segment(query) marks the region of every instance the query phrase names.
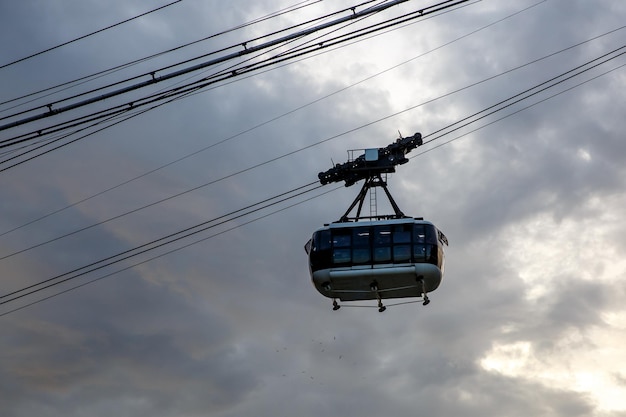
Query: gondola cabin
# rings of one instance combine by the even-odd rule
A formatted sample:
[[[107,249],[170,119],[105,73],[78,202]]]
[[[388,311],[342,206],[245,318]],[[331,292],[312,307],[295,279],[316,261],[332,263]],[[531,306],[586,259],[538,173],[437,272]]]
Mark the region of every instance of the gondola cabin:
[[[378,300],[379,312],[386,311],[382,299],[422,297],[424,306],[429,303],[428,293],[437,289],[442,279],[444,270],[444,253],[443,246],[448,244],[447,238],[431,223],[420,218],[412,218],[404,215],[389,192],[383,175],[395,172],[395,166],[407,163],[406,154],[423,144],[421,134],[417,133],[410,137],[402,138],[384,148],[366,149],[364,154],[318,174],[321,185],[344,181],[347,187],[364,180],[361,190],[341,219],[317,230],[304,247],[308,255],[311,278],[315,287],[322,295],[333,299],[333,310],[341,308],[337,301]],[[365,217],[360,214],[369,191],[381,187],[394,210],[394,214],[381,216],[376,214]],[[375,205],[375,195],[370,194],[370,211]],[[350,213],[356,208],[356,216],[350,218]]]
[[[314,232],[306,248],[308,253],[311,278],[316,289],[324,296],[342,301],[375,300],[423,296],[427,304],[427,293],[435,290],[441,282],[444,269],[444,252],[443,248],[446,238],[433,224],[420,218],[401,218],[388,220],[332,223]]]

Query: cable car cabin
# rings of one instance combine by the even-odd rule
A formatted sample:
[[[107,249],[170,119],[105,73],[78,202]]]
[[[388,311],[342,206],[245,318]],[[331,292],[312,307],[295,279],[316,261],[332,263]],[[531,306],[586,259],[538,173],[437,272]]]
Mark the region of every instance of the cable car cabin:
[[[395,166],[409,162],[405,155],[423,143],[420,132],[410,137],[401,137],[385,148],[366,149],[364,154],[318,174],[321,185],[344,181],[347,187],[364,180],[361,190],[339,222],[326,225],[315,232],[305,247],[309,260],[310,273],[314,285],[321,294],[333,300],[333,310],[340,309],[337,299],[344,301],[378,300],[379,312],[386,311],[381,299],[423,297],[423,305],[429,304],[427,293],[437,289],[442,279],[444,267],[444,257],[443,244],[448,245],[447,238],[433,224],[420,218],[411,218],[404,215],[392,197],[386,185],[386,174],[395,172]],[[376,206],[375,194],[369,191],[378,187],[382,188],[394,211],[394,215],[363,217],[361,213],[368,192],[370,192],[370,212],[372,200]],[[355,217],[348,217],[355,207],[357,208]]]
[[[378,300],[379,311],[385,311],[381,299],[416,297],[423,296],[424,306],[429,302],[427,293],[435,290],[441,282],[444,270],[444,258],[443,243],[447,244],[447,239],[433,224],[420,218],[401,218],[385,220],[331,223],[316,231],[305,247],[308,254],[311,277],[315,287],[322,295],[333,299],[334,310],[340,308],[335,299],[343,301]]]

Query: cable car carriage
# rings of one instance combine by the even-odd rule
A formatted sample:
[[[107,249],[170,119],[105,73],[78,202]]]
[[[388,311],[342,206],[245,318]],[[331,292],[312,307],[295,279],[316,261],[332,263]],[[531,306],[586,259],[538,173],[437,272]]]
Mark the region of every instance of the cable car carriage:
[[[386,311],[382,300],[412,297],[422,297],[423,305],[427,305],[430,301],[427,294],[438,288],[443,276],[445,260],[443,246],[448,244],[447,238],[431,222],[406,216],[402,213],[388,190],[382,175],[395,172],[395,165],[409,162],[405,155],[422,143],[421,135],[417,132],[413,137],[401,138],[385,148],[367,149],[363,155],[318,174],[321,184],[343,181],[349,186],[362,179],[366,180],[359,194],[339,221],[325,225],[316,231],[304,247],[308,255],[311,278],[315,287],[322,295],[333,299],[333,309],[338,310],[340,306],[337,300],[344,302],[368,300],[377,300],[379,312]],[[361,216],[362,208],[369,190],[371,204],[375,204],[371,192],[376,186],[383,189],[395,213],[391,215],[379,215]],[[349,217],[350,212],[358,205],[356,217]]]

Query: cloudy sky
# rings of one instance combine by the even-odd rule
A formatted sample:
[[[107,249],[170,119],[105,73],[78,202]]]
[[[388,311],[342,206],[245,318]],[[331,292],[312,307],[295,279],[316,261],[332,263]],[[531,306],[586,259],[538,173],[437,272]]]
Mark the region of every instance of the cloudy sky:
[[[252,73],[227,79],[127,120],[115,119],[64,138],[57,133],[35,138],[29,133],[213,75],[244,59],[208,67],[128,94],[0,131],[1,144],[25,134],[29,141],[0,148],[0,408],[6,417],[133,416],[459,416],[626,416],[626,282],[626,142],[624,46],[626,3],[616,0],[486,0],[471,2]],[[214,59],[275,39],[265,35],[359,4],[351,1],[158,1],[28,0],[0,2],[0,125],[45,113],[47,104],[137,76],[131,84]],[[108,266],[97,262],[317,181],[317,173],[347,159],[346,150],[386,146],[400,135],[408,136],[420,131],[427,141],[389,180],[390,190],[405,213],[433,221],[449,238],[445,278],[426,308],[419,303],[392,306],[380,315],[372,302],[338,310],[311,285],[303,246],[317,226],[339,219],[359,190],[331,184],[233,220]],[[435,4],[411,0],[332,33],[328,30],[252,57],[258,61],[323,35],[327,39]],[[268,16],[261,22],[61,88],[41,91],[184,45]],[[58,137],[57,145],[84,136],[79,140],[27,161],[33,146]],[[163,9],[24,60],[29,56],[166,5]],[[55,278],[88,265],[104,266],[61,283]],[[57,285],[28,294],[18,291],[48,280]],[[222,51],[169,69],[162,69],[214,51]],[[88,98],[81,96],[53,106],[57,108]],[[350,15],[347,11],[315,24]]]

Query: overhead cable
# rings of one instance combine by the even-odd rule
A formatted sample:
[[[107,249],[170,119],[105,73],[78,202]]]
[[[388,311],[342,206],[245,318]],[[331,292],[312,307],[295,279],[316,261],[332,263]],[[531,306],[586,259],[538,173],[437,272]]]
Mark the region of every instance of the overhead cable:
[[[128,103],[116,106],[56,125],[50,132],[62,130],[69,126],[77,126],[87,121],[104,117],[108,118],[109,114],[119,114],[136,110],[137,108],[152,104],[166,99],[170,101],[177,96],[188,96],[209,86],[227,79],[243,75],[300,56],[297,54],[277,60],[273,57],[267,59],[263,62],[253,64],[227,72],[217,73],[198,81],[165,91],[147,96]],[[38,130],[2,141],[0,146],[10,146],[30,140],[37,139],[46,134],[43,128]],[[67,137],[63,136],[56,140],[49,142],[35,149],[31,149],[20,154],[12,156],[9,160],[0,161],[0,164],[5,164],[10,161],[17,159],[42,147]],[[37,155],[23,160],[0,170],[0,172],[16,166],[75,141],[74,140]],[[452,4],[413,15],[415,18],[444,9],[469,0],[459,0]],[[318,43],[318,47],[322,49],[328,47],[329,44]],[[351,38],[344,38],[345,42]],[[149,110],[154,108],[159,106],[153,106]],[[88,136],[84,134],[81,138]]]
[[[503,109],[553,87],[605,63],[617,58],[626,52],[616,53],[626,47],[623,46],[556,76],[486,108],[425,136],[424,139],[446,130],[450,133]],[[307,146],[271,159],[217,179],[165,198],[121,214],[62,235],[7,255],[0,257],[1,260],[53,242],[128,215],[211,185],[223,180],[257,168],[302,151],[329,141],[353,131],[347,131]],[[421,103],[358,128],[362,128],[424,105],[426,103]],[[476,116],[487,113],[477,119]],[[455,93],[451,92],[441,98]],[[494,107],[494,111],[486,113]],[[440,98],[427,101],[432,102]],[[428,143],[435,139],[423,142]],[[461,123],[472,120],[465,124]]]
[[[169,53],[183,49],[210,39],[216,38],[223,35],[285,14],[309,6],[324,0],[305,0],[271,13],[236,26],[188,43],[181,45],[119,65],[85,76],[34,92],[1,102],[0,106],[45,93],[50,93],[16,105],[0,110],[1,113],[20,106],[33,102],[38,99],[47,97],[56,94],[50,91],[57,90],[57,93],[68,89],[72,86],[76,86],[118,71]],[[124,80],[129,81],[137,77]],[[194,59],[200,59],[199,56]],[[22,114],[23,112],[17,113]]]
[[[135,256],[184,238],[216,226],[212,225],[202,229],[193,231],[189,234],[182,236],[178,236],[171,241],[163,242],[154,247],[146,249],[134,254],[103,264],[101,263],[114,258],[120,255],[132,252],[139,248],[143,248],[166,239],[165,237],[148,243],[136,248],[131,249],[122,253],[74,270],[64,274],[60,275],[54,277],[22,289],[0,296],[0,299],[14,296],[14,297],[1,302],[0,305],[14,301],[68,281],[85,275],[89,273],[117,263]],[[45,300],[83,286],[97,281],[123,271],[139,265],[161,257],[165,255],[182,249],[206,240],[230,230],[232,230],[232,228],[225,231],[203,238],[199,240],[171,250],[163,254],[160,254],[151,258],[113,272],[60,292],[43,298],[0,314],[0,316],[6,315]],[[261,207],[235,217],[236,218],[242,217],[270,206],[294,197],[288,197],[277,202],[266,205],[268,206]],[[563,93],[562,91],[530,105],[513,113],[514,114]],[[533,96],[550,87],[545,87],[544,89],[533,92],[530,96],[519,98],[516,102],[526,99],[531,96]],[[620,68],[623,68],[626,64],[623,64],[593,78],[594,79]],[[488,114],[492,114],[510,106],[515,103],[509,103],[503,107],[492,111]],[[569,88],[568,90],[575,88],[591,80],[587,80]],[[452,132],[450,131],[440,135],[436,138],[430,140],[430,142]],[[485,117],[485,116],[467,123],[473,123]],[[296,194],[301,195],[313,190],[309,190]],[[279,210],[278,211],[284,210],[300,203],[297,203],[293,205]],[[304,188],[312,185],[314,183],[311,183],[304,186],[298,188]],[[510,114],[498,119],[500,120],[510,116]],[[185,229],[185,231],[194,229],[197,225],[191,228]],[[258,218],[249,221],[245,224],[258,220]],[[261,217],[266,217],[275,213],[270,213]],[[182,232],[178,232],[169,236],[177,235]],[[234,219],[229,220],[225,220],[222,224]],[[560,80],[558,83],[564,82],[566,80]],[[607,59],[610,60],[615,59],[615,57]],[[601,63],[597,63],[595,66],[601,65]],[[435,133],[424,136],[431,136]],[[82,272],[78,272],[85,269],[88,269]],[[589,69],[586,69],[581,72],[587,71]],[[574,74],[567,79],[575,76]],[[243,209],[236,211],[238,212],[244,210]],[[276,197],[266,200],[267,201],[275,198]],[[63,277],[65,279],[58,280]],[[492,122],[486,125],[494,123]],[[240,227],[240,225],[234,227]],[[33,289],[37,287],[41,288]],[[31,291],[27,290],[34,289]],[[285,193],[286,194],[292,191]]]
[[[308,193],[322,187],[315,181],[269,198],[262,201],[231,212],[182,230],[118,253],[88,264],[70,271],[8,293],[0,295],[0,305],[6,304],[32,294],[63,283],[89,273],[123,261],[189,237],[224,224],[233,221]]]
[[[547,1],[548,0],[542,0],[527,7],[458,37],[427,51],[402,62],[394,65],[351,84],[284,113],[264,121],[188,154],[164,164],[103,190],[56,210],[9,230],[0,233],[0,237],[44,219],[75,206],[123,186],[177,163],[250,132],[308,107],[388,72],[426,55],[508,19]],[[492,79],[539,61],[576,47],[626,27],[622,27],[597,36],[535,60],[481,81],[482,82]],[[465,88],[468,88],[478,84],[474,83]],[[461,90],[454,90],[453,93]]]
[[[53,294],[44,297],[4,312],[0,313],[0,317],[10,314],[49,299],[101,280],[172,253],[176,252],[188,247],[207,240],[242,226],[246,225],[284,210],[288,209],[322,195],[321,194],[288,206],[217,233],[186,244],[163,253],[93,279]],[[467,132],[453,139],[454,140],[511,116],[570,90],[578,87],[592,80],[600,77],[618,69],[625,67],[626,63],[614,68],[596,76],[589,80],[586,80],[563,91],[558,92],[541,100],[475,129],[471,132]],[[132,255],[105,265],[95,266],[102,261],[95,262],[91,265],[86,266],[28,287],[29,289],[89,267],[94,265],[93,269],[70,276],[59,282],[59,284],[122,261],[136,255]],[[11,299],[0,302],[0,305],[8,303],[51,287],[58,284],[49,284],[49,285],[27,293],[24,293],[27,289],[21,289],[10,294],[6,294],[0,298],[8,297],[14,294],[22,294]],[[428,142],[430,142],[450,133],[446,132]],[[340,186],[323,194],[334,191],[344,187]],[[431,150],[430,149],[417,155],[419,156]],[[500,110],[493,110],[492,114]],[[152,249],[148,249],[140,253],[146,252]],[[304,194],[310,191],[305,191],[300,194]],[[446,144],[453,140],[449,140]]]
[[[616,53],[626,47],[623,46],[581,65],[574,68],[512,96],[436,131],[422,137],[425,139],[432,136],[437,136],[423,143],[426,144],[493,114],[556,86],[621,56],[626,52]],[[154,202],[99,222],[76,230],[46,241],[4,256],[0,258],[2,260],[75,234],[136,212],[193,191],[200,189],[217,182],[254,169],[326,142],[336,138],[398,115],[407,111],[414,109],[419,106],[411,106],[409,108],[353,129],[287,153],[231,174],[163,199]],[[436,134],[446,131],[438,136]]]
[[[626,67],[626,64],[622,64],[598,74],[590,78],[575,84],[556,93],[550,95],[542,99],[525,106],[471,130],[465,132],[453,138],[429,148],[408,158],[411,159],[417,157],[449,144],[470,134],[501,121],[528,109],[572,90],[606,75],[623,68]],[[473,120],[464,124],[457,129],[442,133],[423,143],[430,143],[443,137],[463,127],[468,126],[476,121],[491,115],[503,109],[499,109],[491,112],[476,120]],[[523,99],[519,99],[519,100],[504,107],[507,108]],[[540,91],[531,94],[536,96]],[[432,136],[435,134],[432,133],[427,136]]]
[[[51,51],[62,47],[78,41],[97,34],[129,22],[136,19],[166,8],[182,1],[183,0],[176,0],[170,3],[151,10],[149,11],[103,28],[90,33],[71,40],[60,44],[30,55],[2,65],[0,65],[0,69],[5,68]]]
[[[239,46],[244,48],[236,52],[224,55],[195,65],[158,76],[154,73],[150,73],[151,78],[147,80],[93,97],[60,107],[54,107],[58,102],[47,104],[48,111],[32,116],[10,122],[0,126],[0,130],[5,130],[55,115],[77,109],[81,107],[124,94],[161,82],[247,55],[261,51],[275,46],[351,20],[358,19],[365,16],[377,13],[410,0],[394,0],[387,3],[367,8],[361,11],[355,11],[351,14],[322,24],[293,33],[253,46],[248,46],[246,41]],[[445,6],[438,6],[437,11],[444,7],[452,7],[470,0],[449,0],[438,4],[451,3]],[[435,6],[430,6],[420,10],[422,15]],[[217,74],[219,81],[232,75]],[[137,105],[136,100],[121,106]],[[4,119],[14,117],[12,115],[4,117]]]
[[[567,71],[512,96],[471,115],[459,120],[454,123],[429,134],[428,136],[433,136],[443,131],[447,131],[447,133],[458,130],[466,125],[456,126],[468,120],[472,120],[472,123],[494,113],[528,98],[554,87],[595,68],[606,63],[618,58],[626,53],[626,44]],[[488,112],[490,109],[498,108],[493,112]],[[486,112],[487,113],[475,119],[479,115]],[[423,142],[427,143],[435,139],[428,141]],[[454,129],[450,130],[455,125]]]

